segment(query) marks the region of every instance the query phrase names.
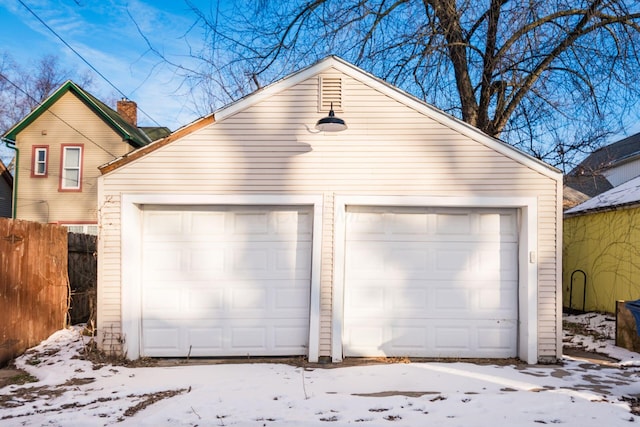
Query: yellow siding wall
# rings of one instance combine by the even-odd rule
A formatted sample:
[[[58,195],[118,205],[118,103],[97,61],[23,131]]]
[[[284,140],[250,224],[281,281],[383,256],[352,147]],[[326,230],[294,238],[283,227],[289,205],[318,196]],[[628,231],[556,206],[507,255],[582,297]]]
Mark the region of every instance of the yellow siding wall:
[[[118,335],[121,330],[120,253],[120,198],[122,193],[178,193],[227,195],[234,194],[291,194],[324,195],[324,232],[322,243],[320,356],[329,355],[331,342],[331,301],[333,266],[333,200],[336,195],[389,195],[537,197],[539,237],[538,263],[539,283],[539,356],[553,358],[557,355],[557,255],[556,236],[559,199],[558,182],[439,123],[356,80],[344,75],[344,111],[339,114],[347,123],[350,129],[337,134],[318,134],[313,127],[322,114],[318,112],[318,76],[313,77],[244,110],[182,138],[103,177],[100,213],[103,220],[99,292],[98,325],[103,334],[103,346],[107,349],[119,349]]]
[[[98,167],[132,150],[130,145],[122,141],[121,137],[71,92],[67,92],[44,113],[17,135],[17,145],[20,151],[18,184],[17,218],[21,219],[47,223],[56,222],[97,222],[97,178],[100,174]],[[82,192],[59,192],[61,144],[74,144],[83,146]],[[48,176],[44,178],[31,178],[32,150],[33,145],[48,146]]]
[[[574,271],[581,270],[586,273],[586,297],[585,310],[615,313],[615,301],[620,300],[633,300],[640,299],[640,209],[635,208],[588,214],[566,218],[564,222],[563,259],[563,305],[569,308],[571,281],[571,276]],[[571,301],[571,308],[582,309],[584,284],[583,274],[578,273],[574,275],[573,294]]]

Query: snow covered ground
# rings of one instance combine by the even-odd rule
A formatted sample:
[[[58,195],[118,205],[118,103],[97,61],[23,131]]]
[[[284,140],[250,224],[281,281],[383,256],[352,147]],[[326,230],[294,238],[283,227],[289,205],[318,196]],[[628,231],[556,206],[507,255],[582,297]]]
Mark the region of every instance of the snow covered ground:
[[[130,367],[94,364],[81,356],[89,338],[80,336],[79,328],[59,331],[16,361],[16,366],[30,374],[35,382],[10,385],[0,389],[0,426],[264,426],[487,426],[538,426],[542,424],[559,424],[567,426],[628,426],[630,422],[640,422],[631,407],[637,405],[640,394],[640,355],[617,348],[605,335],[612,336],[614,320],[609,316],[588,314],[564,319],[583,325],[584,335],[565,333],[565,344],[584,348],[614,357],[621,362],[602,365],[567,357],[560,364],[541,366],[461,363],[385,363],[333,368],[313,368],[274,363],[218,364],[201,365],[178,363],[174,366]]]

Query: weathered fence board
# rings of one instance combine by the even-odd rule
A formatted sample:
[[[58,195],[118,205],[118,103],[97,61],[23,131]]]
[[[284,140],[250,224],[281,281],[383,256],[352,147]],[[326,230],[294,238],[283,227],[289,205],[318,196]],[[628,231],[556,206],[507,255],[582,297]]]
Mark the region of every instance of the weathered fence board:
[[[68,302],[67,245],[67,231],[65,227],[4,218],[0,218],[0,366],[65,326]]]

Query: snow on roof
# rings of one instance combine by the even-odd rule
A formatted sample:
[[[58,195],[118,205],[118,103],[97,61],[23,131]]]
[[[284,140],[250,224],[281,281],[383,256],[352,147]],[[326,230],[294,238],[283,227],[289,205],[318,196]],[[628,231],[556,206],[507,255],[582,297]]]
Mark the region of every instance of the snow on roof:
[[[640,176],[639,176],[594,197],[566,211],[565,214],[570,214],[594,210],[598,210],[637,203],[640,203]]]

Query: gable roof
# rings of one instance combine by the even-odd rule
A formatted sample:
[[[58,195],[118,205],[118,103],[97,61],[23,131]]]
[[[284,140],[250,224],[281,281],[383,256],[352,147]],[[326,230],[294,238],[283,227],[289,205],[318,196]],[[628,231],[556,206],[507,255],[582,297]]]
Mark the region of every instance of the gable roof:
[[[581,214],[598,211],[603,211],[640,204],[640,177],[636,177],[622,184],[596,196],[564,212],[570,216],[574,214]]]
[[[152,141],[167,137],[171,134],[171,130],[166,127],[155,127],[139,126],[138,129],[140,130]]]
[[[589,155],[569,173],[572,175],[589,174],[596,174],[603,170],[611,167],[634,159],[640,157],[640,132],[606,146],[600,148]]]
[[[139,148],[148,144],[152,141],[145,133],[125,120],[115,111],[73,82],[68,80],[19,122],[3,135],[4,138],[15,141],[18,134],[28,126],[46,111],[66,93],[70,92],[77,96],[79,99],[128,143],[135,148]]]
[[[13,188],[13,177],[7,168],[4,164],[0,158],[0,178],[1,178],[8,184],[10,188]]]
[[[613,188],[613,185],[603,176],[599,174],[587,174],[583,175],[568,175],[564,177],[564,184],[568,187],[580,192],[590,197],[593,197]]]
[[[590,198],[589,196],[577,190],[566,185],[563,185],[563,210],[567,210],[576,206],[584,202]]]
[[[217,123],[266,99],[306,80],[331,68],[335,69],[365,84],[397,101],[466,136],[489,147],[502,154],[560,182],[562,178],[560,170],[541,161],[500,140],[489,136],[478,129],[434,107],[398,88],[336,56],[329,56],[308,67],[287,76],[215,111],[211,114],[195,121],[191,124],[179,129],[167,138],[155,142],[144,148],[145,155],[166,144],[179,138],[173,135],[179,133],[181,137],[203,127],[203,121],[210,123]],[[137,150],[131,153],[100,167],[102,174],[110,172],[141,156],[132,156]]]

